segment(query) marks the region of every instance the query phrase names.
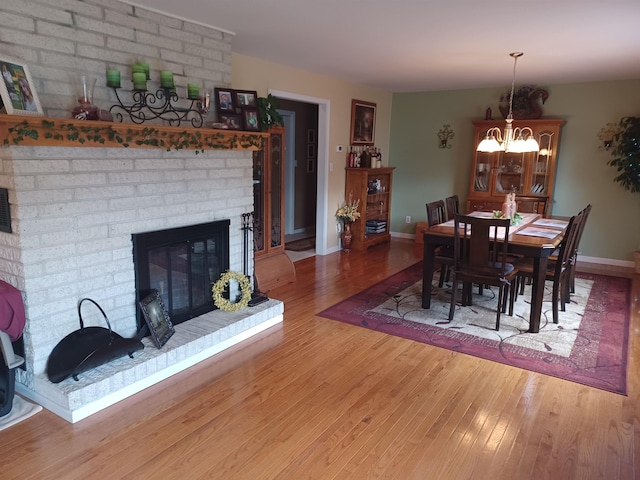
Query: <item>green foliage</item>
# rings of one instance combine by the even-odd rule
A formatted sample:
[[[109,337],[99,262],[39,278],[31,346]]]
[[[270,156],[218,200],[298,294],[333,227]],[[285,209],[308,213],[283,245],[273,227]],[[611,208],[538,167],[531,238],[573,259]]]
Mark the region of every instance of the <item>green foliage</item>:
[[[258,108],[261,125],[263,130],[266,131],[272,126],[277,125],[282,126],[284,125],[284,121],[281,115],[277,111],[277,100],[271,93],[266,97],[258,97]]]
[[[620,120],[618,133],[614,137],[614,147],[611,153],[615,158],[609,161],[608,164],[616,168],[618,173],[614,180],[622,185],[627,190],[634,192],[640,192],[640,118],[636,117],[625,117]]]
[[[160,148],[164,148],[168,151],[185,149],[194,150],[198,153],[210,150],[262,147],[262,134],[238,133],[223,133],[213,130],[198,130],[190,129],[177,132],[151,127],[140,129],[126,129],[126,135],[122,126],[93,126],[88,121],[86,126],[77,127],[77,124],[44,120],[39,124],[26,120],[8,129],[8,136],[3,140],[4,145],[19,145],[29,138],[35,140],[39,139],[39,129],[42,129],[43,137],[49,140],[66,141],[82,145],[89,144],[100,144],[104,145],[107,140],[126,148],[132,145]]]

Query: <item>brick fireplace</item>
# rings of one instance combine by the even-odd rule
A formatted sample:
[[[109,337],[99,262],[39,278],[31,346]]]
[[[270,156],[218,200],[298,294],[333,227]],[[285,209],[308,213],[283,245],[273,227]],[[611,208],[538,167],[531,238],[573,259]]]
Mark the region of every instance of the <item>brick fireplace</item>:
[[[17,373],[17,389],[70,421],[76,421],[158,381],[282,320],[283,304],[274,300],[235,313],[215,311],[176,327],[176,336],[160,351],[146,338],[144,350],[131,359],[123,358],[80,376],[79,383],[69,378],[54,386],[46,377],[46,363],[51,350],[64,336],[78,328],[77,304],[82,297],[89,297],[99,303],[108,315],[113,330],[125,337],[134,337],[137,328],[132,233],[173,228],[229,218],[229,269],[242,272],[243,264],[241,214],[253,210],[252,151],[219,150],[200,153],[151,149],[11,146],[0,148],[0,186],[9,190],[13,234],[0,232],[0,278],[23,291],[28,322],[24,334],[26,369]]]

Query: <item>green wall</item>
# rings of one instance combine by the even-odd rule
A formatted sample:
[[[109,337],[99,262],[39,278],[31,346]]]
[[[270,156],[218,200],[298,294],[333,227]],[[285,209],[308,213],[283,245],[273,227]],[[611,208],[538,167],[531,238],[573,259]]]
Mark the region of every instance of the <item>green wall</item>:
[[[545,86],[550,95],[543,109],[545,117],[565,119],[566,123],[562,128],[552,215],[571,216],[589,203],[594,205],[579,249],[584,256],[605,259],[630,261],[634,250],[640,248],[640,193],[631,194],[612,181],[617,172],[606,163],[612,156],[599,148],[602,142],[597,137],[599,130],[608,123],[617,121],[624,116],[640,116],[640,80],[570,84]],[[425,203],[458,193],[464,206],[469,186],[470,166],[474,147],[472,120],[484,118],[486,108],[491,106],[494,118],[500,118],[498,104],[503,88],[393,94],[389,164],[395,166],[391,231],[409,234],[415,233],[415,222],[426,220]],[[451,149],[438,149],[437,131],[449,123],[455,133]],[[405,224],[406,215],[412,216],[412,223]]]

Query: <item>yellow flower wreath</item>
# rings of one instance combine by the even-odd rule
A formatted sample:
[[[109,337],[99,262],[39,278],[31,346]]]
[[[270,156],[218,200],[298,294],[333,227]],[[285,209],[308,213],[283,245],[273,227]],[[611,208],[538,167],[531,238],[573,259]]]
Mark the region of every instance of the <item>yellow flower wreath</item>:
[[[219,280],[213,285],[212,290],[213,298],[215,306],[224,311],[234,312],[247,307],[251,297],[251,288],[249,280],[246,276],[238,272],[231,271],[227,271],[222,274]],[[223,297],[223,292],[229,284],[231,280],[237,281],[241,290],[242,294],[241,298],[235,304]]]

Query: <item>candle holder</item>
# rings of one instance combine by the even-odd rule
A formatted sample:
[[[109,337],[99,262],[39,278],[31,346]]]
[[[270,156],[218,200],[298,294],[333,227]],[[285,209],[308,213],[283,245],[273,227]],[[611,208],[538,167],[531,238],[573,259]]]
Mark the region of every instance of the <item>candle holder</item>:
[[[114,92],[118,103],[112,106],[109,110],[117,121],[122,122],[126,115],[133,123],[141,124],[151,120],[160,119],[167,122],[171,126],[180,126],[183,121],[189,121],[194,128],[201,128],[204,122],[203,115],[206,111],[202,107],[199,98],[190,99],[190,104],[188,108],[177,107],[175,104],[179,98],[174,88],[162,87],[157,90],[155,94],[145,89],[133,89],[132,94],[133,104],[127,105],[119,98],[118,87],[113,86]]]

